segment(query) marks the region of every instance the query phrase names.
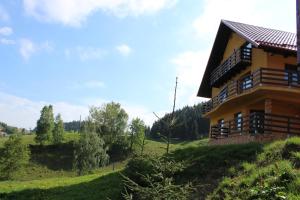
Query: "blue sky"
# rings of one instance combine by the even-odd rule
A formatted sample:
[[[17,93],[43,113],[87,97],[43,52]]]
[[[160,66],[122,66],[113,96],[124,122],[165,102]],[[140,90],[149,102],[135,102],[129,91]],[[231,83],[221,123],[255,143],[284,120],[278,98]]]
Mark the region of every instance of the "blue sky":
[[[282,1],[266,0],[262,3],[258,0],[249,1],[243,0],[198,0],[84,0],[1,0],[0,5],[0,67],[1,71],[0,88],[0,120],[12,125],[28,128],[34,128],[40,110],[44,104],[53,104],[55,113],[61,113],[65,121],[75,120],[88,115],[88,108],[92,105],[99,106],[103,103],[113,101],[120,102],[131,117],[139,116],[149,124],[155,120],[154,111],[162,115],[171,109],[175,76],[179,77],[178,94],[178,107],[195,104],[203,100],[196,95],[202,76],[219,23],[221,18],[295,32],[295,2],[291,0]]]

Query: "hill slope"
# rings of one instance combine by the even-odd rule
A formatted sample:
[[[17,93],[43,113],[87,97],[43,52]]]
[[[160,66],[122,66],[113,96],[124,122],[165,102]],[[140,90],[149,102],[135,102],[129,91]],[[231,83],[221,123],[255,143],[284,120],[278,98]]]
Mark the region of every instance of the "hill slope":
[[[218,187],[208,199],[276,199],[300,199],[300,137],[296,138],[291,138],[285,141],[277,141],[265,146],[262,152],[256,158],[255,162],[251,163],[246,162],[241,164],[240,168],[232,169],[231,173],[228,174],[228,178],[226,178],[220,183]]]
[[[260,144],[254,143],[239,145],[211,146],[207,146],[207,140],[202,140],[173,144],[171,156],[175,161],[183,161],[185,164],[185,168],[176,178],[179,184],[191,182],[198,188],[195,194],[195,199],[211,199],[215,200],[222,199],[300,199],[300,138],[291,138],[284,141],[278,141],[267,144]],[[118,199],[123,186],[121,180],[119,173],[126,165],[126,161],[117,165],[115,171],[112,170],[112,165],[102,169],[95,171],[95,174],[78,177],[74,177],[66,175],[62,177],[45,178],[40,180],[36,180],[20,181],[22,180],[0,182],[0,199],[62,199],[66,200],[71,199],[106,199],[107,196],[113,199]],[[154,141],[148,141],[145,150],[147,154],[156,154],[163,155],[165,144]]]
[[[96,170],[93,174],[89,175],[76,177],[76,173],[67,168],[65,162],[58,162],[59,149],[48,148],[52,146],[50,145],[45,147],[48,151],[40,151],[37,153],[33,152],[33,159],[30,164],[26,168],[23,173],[15,177],[16,180],[12,181],[0,181],[0,200],[29,200],[34,199],[63,200],[84,199],[95,200],[111,198],[112,199],[118,199],[120,196],[122,188],[122,180],[119,172],[125,167],[127,160],[115,163],[103,168]],[[147,140],[144,152],[147,154],[163,155],[165,152],[165,144],[157,141]],[[170,146],[171,150],[179,149],[207,144],[207,140],[200,140],[200,141],[177,143]],[[65,150],[61,152],[62,161],[70,160],[70,152],[66,151],[67,143],[63,145]],[[25,139],[28,144],[34,144],[33,137],[31,136],[25,136]]]

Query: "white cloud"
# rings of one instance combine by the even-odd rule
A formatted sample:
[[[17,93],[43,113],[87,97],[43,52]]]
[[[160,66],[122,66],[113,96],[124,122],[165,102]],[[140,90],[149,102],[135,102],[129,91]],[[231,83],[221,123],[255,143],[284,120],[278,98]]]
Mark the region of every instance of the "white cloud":
[[[25,39],[25,38],[20,40],[20,46],[19,51],[24,60],[29,60],[32,55],[38,52],[43,51],[51,51],[53,48],[48,41],[44,42],[39,44],[35,43],[29,39]]]
[[[102,58],[107,55],[108,52],[105,50],[100,48],[90,47],[78,46],[75,48],[71,48],[65,49],[65,52],[64,52],[67,59],[68,59],[72,56],[78,57],[81,61],[97,60]]]
[[[94,80],[90,80],[85,82],[80,82],[72,83],[69,88],[74,89],[95,89],[104,88],[105,86],[105,85],[102,81]]]
[[[19,50],[22,57],[26,60],[28,60],[32,55],[33,54],[37,51],[37,47],[35,45],[31,40],[27,39],[22,39],[20,42],[20,48]]]
[[[0,20],[3,21],[7,21],[11,18],[10,17],[6,10],[0,5]]]
[[[70,121],[79,119],[80,115],[84,118],[88,115],[88,107],[86,106],[75,105],[64,102],[52,102],[32,101],[28,99],[0,92],[0,120],[10,125],[27,128],[33,128],[36,126],[36,122],[40,115],[40,111],[44,105],[52,104],[54,108],[54,113],[56,114],[61,113],[64,121]]]
[[[124,56],[128,56],[132,51],[132,49],[126,44],[122,44],[116,47],[116,48],[119,53]]]
[[[137,16],[145,14],[149,14],[157,12],[165,8],[168,8],[176,4],[176,0],[83,0],[27,0],[23,0],[24,8],[27,14],[32,16],[39,20],[43,21],[52,22],[57,22],[61,23],[65,25],[76,26],[80,26],[82,22],[86,20],[88,16],[97,11],[101,11],[112,14],[119,17],[132,16]]]
[[[36,126],[36,122],[40,116],[40,112],[43,106],[48,105],[53,105],[55,115],[59,113],[61,114],[64,121],[66,122],[75,120],[79,120],[80,118],[85,119],[89,114],[89,107],[93,105],[100,106],[104,103],[108,103],[109,101],[99,98],[87,98],[86,101],[79,105],[73,104],[66,102],[57,102],[37,101],[33,101],[29,99],[1,92],[0,93],[0,121],[4,122],[10,125],[30,129],[28,128],[33,128]],[[144,106],[140,105],[135,105],[121,101],[121,105],[129,115],[129,121],[136,117],[143,119],[147,125],[151,125],[157,119],[154,115],[151,110]],[[156,112],[160,116],[162,116],[167,112],[163,111]]]
[[[4,38],[0,38],[0,44],[9,45],[13,45],[17,43],[13,40]]]
[[[263,1],[259,0],[253,0],[249,1],[241,0],[204,0],[204,8],[199,17],[195,20],[193,24],[195,29],[202,39],[209,39],[212,43],[221,19],[225,19],[240,22],[272,28],[295,32],[296,28],[296,16],[295,1],[291,0],[282,1],[266,0]]]
[[[167,111],[161,111],[163,110],[158,111],[152,110],[147,107],[142,105],[129,103],[124,101],[115,101],[120,103],[122,108],[126,111],[129,116],[129,122],[134,118],[138,117],[143,120],[146,124],[150,126],[157,119],[153,113],[153,111],[155,111],[160,117],[164,116],[165,113],[167,113]],[[100,98],[85,98],[85,100],[83,102],[84,105],[91,106],[101,106],[102,104],[111,102],[113,100],[108,100]]]
[[[145,122],[146,125],[150,126],[154,123],[153,122],[157,120],[157,119],[153,113],[150,109],[144,106],[139,105],[135,105],[124,103],[125,104],[121,104],[121,105],[125,110],[128,113],[129,117],[129,121],[133,120],[132,119],[137,117],[141,119]],[[160,116],[165,116],[163,115],[167,112],[161,111],[160,111],[155,113],[159,115]]]
[[[208,49],[203,51],[188,51],[180,54],[175,57],[171,61],[176,67],[176,74],[178,78],[177,102],[178,106],[176,107],[181,107],[185,105],[192,105],[198,102],[203,101],[203,98],[197,97],[197,93],[207,62],[209,53]],[[170,94],[170,100],[173,100],[173,90]]]
[[[1,27],[0,30],[0,35],[8,36],[12,34],[13,33],[13,29],[10,27]]]

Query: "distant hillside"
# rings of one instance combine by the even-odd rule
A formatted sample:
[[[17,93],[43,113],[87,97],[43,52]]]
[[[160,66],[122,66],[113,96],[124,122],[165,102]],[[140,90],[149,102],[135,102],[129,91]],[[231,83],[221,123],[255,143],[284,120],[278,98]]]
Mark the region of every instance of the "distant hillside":
[[[80,124],[83,122],[77,121],[74,121],[70,122],[66,122],[64,123],[64,127],[65,131],[79,131],[80,129]]]
[[[20,130],[22,132],[27,132],[27,130],[23,129],[19,129],[16,127],[7,125],[6,123],[2,122],[0,122],[0,131],[6,132],[7,134],[11,134],[17,131],[18,130]]]
[[[204,137],[208,135],[209,129],[209,120],[201,117],[201,109],[202,103],[192,106],[187,106],[182,108],[175,111],[175,116],[176,122],[175,126],[171,129],[172,137],[181,140],[192,140]],[[150,135],[151,138],[160,138],[159,134],[166,136],[168,135],[168,130],[165,122],[170,120],[171,115],[172,114],[168,113],[159,120],[155,121],[151,128]]]

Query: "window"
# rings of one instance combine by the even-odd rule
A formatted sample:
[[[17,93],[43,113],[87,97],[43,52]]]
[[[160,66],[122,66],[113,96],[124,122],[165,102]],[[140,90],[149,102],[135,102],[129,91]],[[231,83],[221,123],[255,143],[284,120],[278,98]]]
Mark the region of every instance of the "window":
[[[251,88],[252,88],[252,76],[249,74],[247,75],[241,79],[241,86],[240,84],[241,91],[247,90]]]
[[[264,118],[265,114],[263,110],[251,110],[250,113],[250,133],[254,134],[263,133],[264,133]]]
[[[224,119],[219,119],[221,120],[218,120],[219,131],[221,135],[226,135],[225,129],[224,125],[225,125]]]
[[[235,129],[239,131],[242,131],[243,122],[242,113],[240,112],[238,113],[237,113],[234,115]]]
[[[297,66],[296,65],[286,64],[285,67],[285,72],[286,70],[285,76],[285,80],[288,80],[288,83],[289,85],[295,83],[293,84],[298,84],[299,82],[299,73],[297,69]]]
[[[219,95],[219,100],[221,104],[223,102],[227,99],[228,95],[228,91],[227,87],[226,87],[222,89]]]

